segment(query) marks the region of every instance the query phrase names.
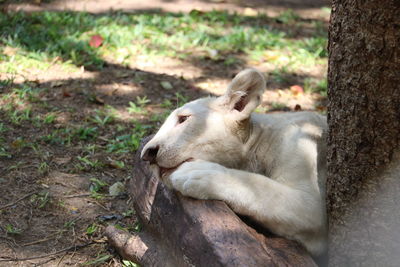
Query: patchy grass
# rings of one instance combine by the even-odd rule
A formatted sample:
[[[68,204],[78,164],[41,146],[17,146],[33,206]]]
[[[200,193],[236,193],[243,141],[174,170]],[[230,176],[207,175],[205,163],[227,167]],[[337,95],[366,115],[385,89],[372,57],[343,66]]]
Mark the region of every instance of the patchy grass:
[[[209,95],[210,91],[196,85],[203,82],[206,88],[224,86],[234,73],[246,66],[254,66],[263,70],[270,76],[266,100],[258,112],[292,110],[294,105],[290,101],[303,104],[304,99],[309,100],[309,109],[323,111],[323,104],[312,102],[326,95],[326,80],[324,75],[313,75],[312,71],[326,68],[326,25],[319,21],[306,20],[290,10],[273,19],[264,15],[246,16],[219,11],[205,12],[194,10],[189,13],[131,13],[113,12],[97,15],[79,12],[0,13],[0,186],[3,198],[0,206],[28,194],[32,194],[15,205],[0,210],[0,237],[6,237],[8,241],[0,247],[5,255],[31,255],[94,241],[95,245],[85,248],[82,253],[73,254],[75,260],[61,256],[52,260],[50,264],[75,262],[80,265],[107,265],[113,262],[118,266],[138,266],[132,262],[120,260],[108,251],[101,234],[109,223],[117,224],[119,228],[135,232],[140,231],[141,226],[132,210],[125,191],[117,196],[110,196],[109,188],[117,182],[129,181],[133,166],[133,157],[143,137],[155,131],[171,110],[197,97]],[[190,78],[170,73],[167,68],[164,75],[159,72],[158,65],[170,59],[199,68],[201,74]],[[142,70],[137,61],[144,57],[146,62],[155,62],[153,69]],[[104,39],[99,47],[89,45],[91,38],[97,34]],[[292,85],[300,85],[305,93],[289,91]],[[183,65],[180,70],[183,74],[189,71]]]
[[[1,36],[0,41],[2,43],[0,71],[11,73],[17,73],[30,68],[48,69],[54,63],[60,61],[67,67],[78,66],[101,68],[108,62],[129,66],[135,57],[160,55],[185,59],[193,57],[201,59],[208,58],[215,61],[223,61],[227,66],[240,61],[239,54],[259,61],[266,60],[297,69],[324,62],[327,56],[326,47],[326,36],[321,36],[319,30],[315,30],[315,35],[304,38],[294,38],[293,34],[274,28],[276,22],[295,26],[302,19],[290,10],[273,19],[262,15],[251,17],[219,11],[207,12],[193,11],[189,14],[159,13],[127,14],[119,12],[105,15],[95,15],[87,13],[61,12],[46,12],[27,15],[23,13],[1,14],[0,19]],[[92,35],[100,35],[104,40],[100,48],[90,46],[89,42]]]

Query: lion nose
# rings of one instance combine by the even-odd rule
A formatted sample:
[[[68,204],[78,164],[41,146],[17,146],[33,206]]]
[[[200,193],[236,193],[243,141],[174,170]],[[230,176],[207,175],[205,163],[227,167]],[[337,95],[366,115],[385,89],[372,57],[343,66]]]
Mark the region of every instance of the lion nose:
[[[156,160],[159,149],[159,146],[156,146],[152,147],[148,147],[144,153],[141,160],[148,161],[152,164],[156,163]]]

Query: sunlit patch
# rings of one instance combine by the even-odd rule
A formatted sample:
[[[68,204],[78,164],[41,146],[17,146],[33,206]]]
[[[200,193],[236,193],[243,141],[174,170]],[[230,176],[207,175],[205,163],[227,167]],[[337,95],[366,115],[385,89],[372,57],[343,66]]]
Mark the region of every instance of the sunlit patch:
[[[141,91],[141,90],[138,86],[131,82],[125,83],[127,84],[114,82],[115,83],[109,84],[105,84],[97,85],[95,88],[97,92],[104,94],[108,96],[117,95],[124,95],[128,94],[137,93]]]
[[[195,82],[195,86],[201,88],[201,89],[214,95],[221,95],[225,92],[226,88],[229,83],[229,80],[227,79],[207,79],[207,80],[196,83]]]

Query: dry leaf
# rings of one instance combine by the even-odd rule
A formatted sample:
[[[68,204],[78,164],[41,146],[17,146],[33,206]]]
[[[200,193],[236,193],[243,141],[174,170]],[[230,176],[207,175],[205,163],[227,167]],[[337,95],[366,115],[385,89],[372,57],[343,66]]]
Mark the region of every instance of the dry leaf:
[[[298,96],[303,94],[304,92],[303,88],[300,86],[298,85],[294,85],[290,87],[290,90],[294,96]]]
[[[42,183],[40,185],[45,188],[50,188],[50,186],[46,184]]]
[[[12,147],[16,149],[21,148],[23,146],[24,142],[25,141],[21,139],[18,139],[14,140],[11,144]]]
[[[59,87],[65,84],[67,82],[63,81],[59,80],[60,81],[53,81],[50,83],[50,87],[54,88],[55,87]]]
[[[71,97],[72,96],[70,92],[64,90],[63,92],[63,96],[66,97]]]
[[[316,110],[319,112],[326,112],[327,108],[328,107],[324,106],[318,105],[320,106],[316,106]]]
[[[94,35],[92,36],[91,37],[91,38],[89,42],[89,45],[94,48],[97,48],[101,46],[103,42],[104,39],[99,35]]]
[[[62,165],[68,163],[71,159],[71,157],[66,157],[62,158],[54,158],[53,161],[58,165]]]
[[[97,97],[96,95],[95,100],[94,102],[98,104],[104,104],[105,102],[103,99],[98,96]]]
[[[122,167],[122,166],[118,164],[119,163],[113,160],[112,160],[107,164],[111,167],[117,169],[121,169]]]

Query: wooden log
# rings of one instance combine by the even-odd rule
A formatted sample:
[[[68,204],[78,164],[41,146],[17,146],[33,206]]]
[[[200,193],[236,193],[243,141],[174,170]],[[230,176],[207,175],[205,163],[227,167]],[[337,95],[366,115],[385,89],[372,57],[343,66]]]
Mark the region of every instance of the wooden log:
[[[153,176],[148,163],[140,160],[140,152],[144,146],[152,137],[144,139],[136,155],[134,173],[128,188],[133,200],[134,208],[143,225],[143,231],[137,236],[133,236],[111,227],[107,228],[106,234],[110,242],[122,256],[145,266],[316,266],[315,262],[303,248],[296,242],[279,237],[263,235],[243,222],[223,201],[197,200],[185,197],[180,194],[169,189],[163,183]]]

